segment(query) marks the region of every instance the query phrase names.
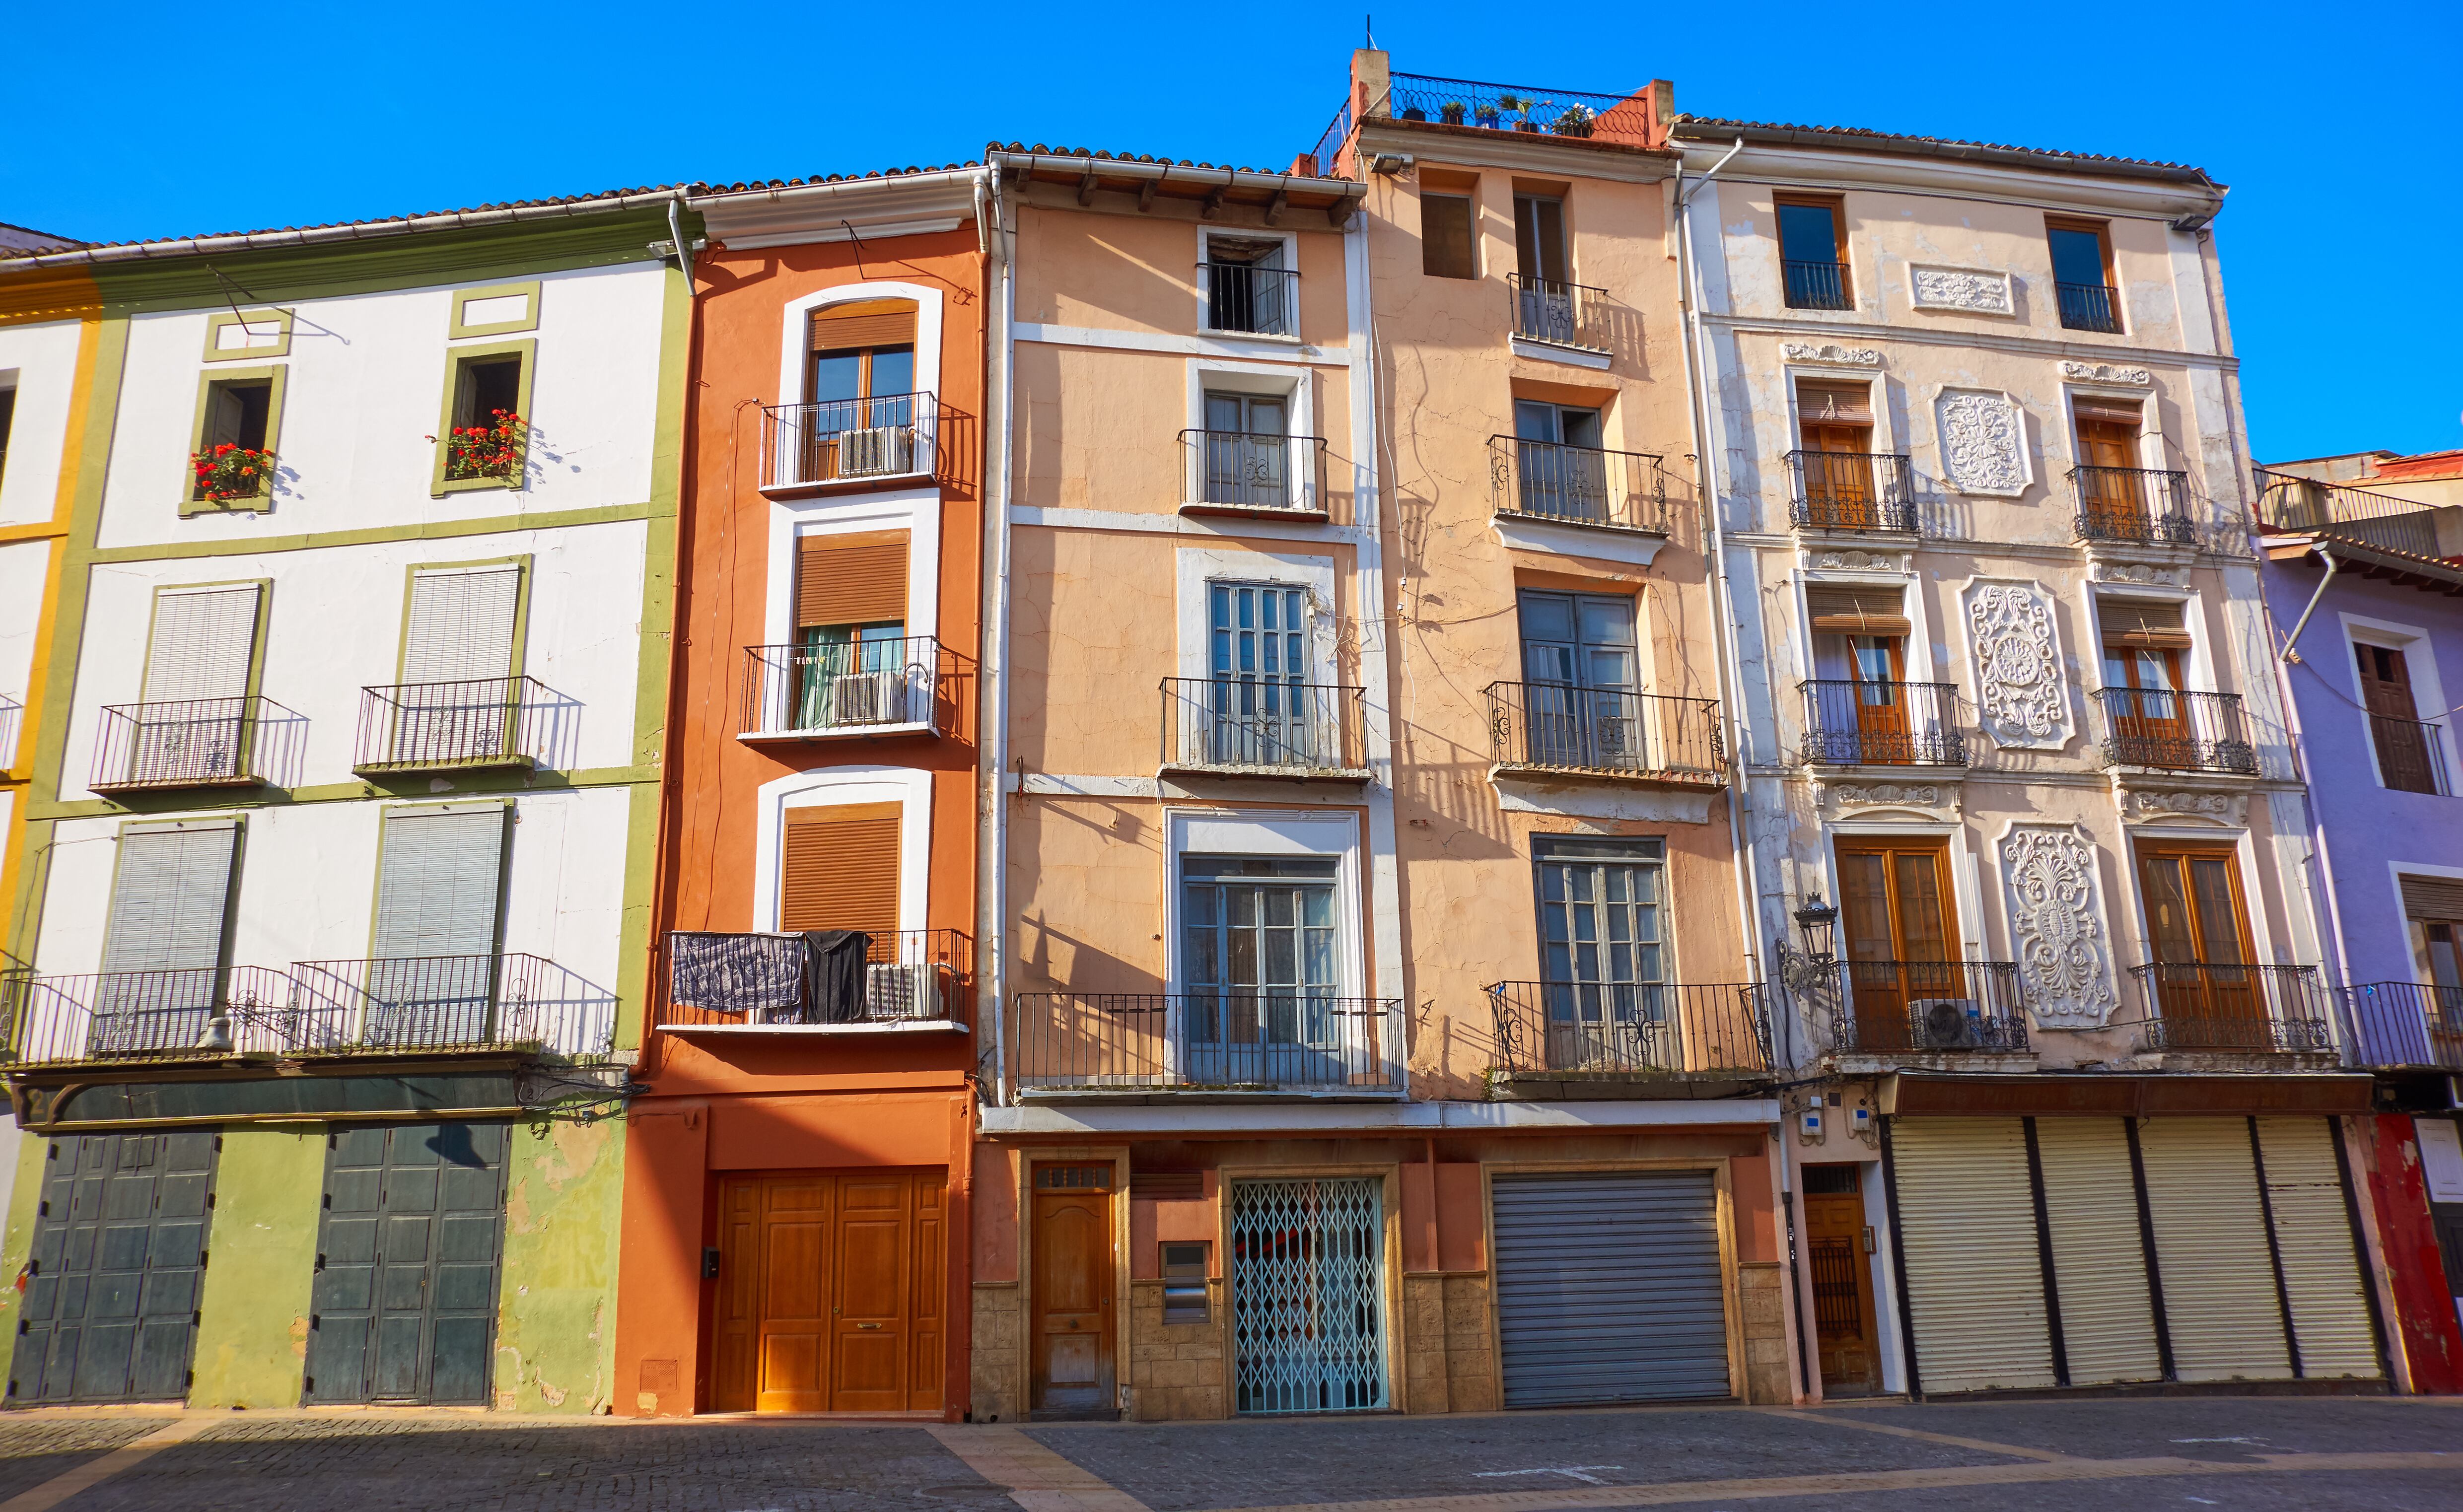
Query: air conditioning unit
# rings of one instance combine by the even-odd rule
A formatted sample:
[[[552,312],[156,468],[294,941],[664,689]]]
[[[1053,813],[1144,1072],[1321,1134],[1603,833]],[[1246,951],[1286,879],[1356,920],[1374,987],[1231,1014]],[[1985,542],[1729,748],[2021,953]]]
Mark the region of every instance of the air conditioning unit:
[[[1934,1049],[1976,1049],[1982,1048],[1979,1009],[1974,1000],[1962,998],[1924,998],[1914,1000],[1911,1005],[1914,1017],[1920,1026],[1925,1048]]]
[[[871,1020],[936,1020],[948,1018],[950,1011],[943,990],[948,975],[946,964],[928,963],[875,963],[865,967],[865,1016]]]
[[[837,676],[830,680],[830,725],[906,723],[905,675],[902,669],[885,669]]]
[[[914,434],[908,426],[883,426],[844,431],[838,435],[839,476],[848,477],[902,474],[913,471]]]

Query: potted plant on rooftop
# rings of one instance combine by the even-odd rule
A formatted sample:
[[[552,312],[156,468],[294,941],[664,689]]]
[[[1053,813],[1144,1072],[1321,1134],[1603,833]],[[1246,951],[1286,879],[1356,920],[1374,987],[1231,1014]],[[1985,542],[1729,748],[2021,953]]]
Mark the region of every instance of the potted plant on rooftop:
[[[1459,126],[1465,123],[1466,108],[1461,100],[1448,100],[1441,103],[1440,110],[1441,121],[1446,124]]]
[[[1427,113],[1423,107],[1414,104],[1405,108],[1401,114],[1400,119],[1412,121],[1427,121]]]
[[[1594,113],[1583,105],[1577,103],[1570,106],[1557,118],[1553,129],[1557,135],[1587,139],[1593,133],[1595,119]]]
[[[1499,125],[1500,110],[1498,104],[1483,101],[1477,106],[1475,114],[1476,124],[1486,128],[1494,129]]]

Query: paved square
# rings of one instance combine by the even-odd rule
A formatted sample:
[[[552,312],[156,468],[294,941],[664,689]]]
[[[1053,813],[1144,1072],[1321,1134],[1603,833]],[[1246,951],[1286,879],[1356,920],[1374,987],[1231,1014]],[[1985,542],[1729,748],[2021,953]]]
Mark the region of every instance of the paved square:
[[[52,1417],[0,1415],[0,1500],[12,1498],[176,1420],[170,1417],[103,1416]]]

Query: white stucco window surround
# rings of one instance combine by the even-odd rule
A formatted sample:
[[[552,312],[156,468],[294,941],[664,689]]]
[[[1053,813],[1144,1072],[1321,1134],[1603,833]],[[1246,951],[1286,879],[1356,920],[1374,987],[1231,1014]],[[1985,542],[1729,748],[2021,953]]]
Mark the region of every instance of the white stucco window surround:
[[[869,281],[819,290],[788,302],[782,308],[780,377],[777,404],[781,409],[808,402],[811,367],[809,322],[814,313],[835,306],[872,300],[900,299],[913,302],[916,308],[914,392],[931,397],[932,402],[916,405],[913,476],[928,476],[933,471],[939,425],[940,364],[945,310],[943,291],[931,285],[893,281]],[[764,426],[764,489],[798,486],[796,471],[780,469],[790,460],[781,447],[793,449],[796,432],[782,428],[777,416],[771,416]]]
[[[1292,486],[1287,503],[1259,503],[1259,512],[1322,514],[1328,507],[1320,487],[1316,424],[1316,387],[1312,369],[1299,365],[1192,357],[1187,362],[1185,428],[1192,433],[1209,430],[1207,396],[1210,391],[1280,398],[1286,406],[1283,433],[1289,440],[1284,463]],[[1182,454],[1181,489],[1183,506],[1225,503],[1207,499],[1204,437],[1189,435]]]
[[[1298,343],[1298,239],[1296,233],[1265,227],[1200,227],[1196,234],[1198,266],[1190,270],[1196,289],[1195,328],[1200,332],[1232,335],[1241,339]],[[1210,275],[1202,265],[1215,261],[1213,243],[1219,238],[1228,242],[1280,242],[1282,248],[1277,267],[1289,276],[1279,279],[1289,304],[1284,319],[1288,331],[1281,333],[1223,330],[1213,325],[1210,309]]]
[[[2026,411],[2015,397],[2005,391],[1946,385],[1935,388],[1930,402],[1938,458],[1938,475],[1951,490],[1965,495],[2017,498],[2035,483],[2032,446]]]
[[[937,636],[941,498],[937,489],[922,488],[771,503],[767,549],[769,565],[765,602],[764,644],[786,645],[796,638],[795,610],[798,542],[802,537],[896,530],[908,531],[908,573],[905,633],[909,637]]]
[[[2125,591],[2102,586],[2087,594],[2087,642],[2094,659],[2088,687],[2104,689],[2103,657],[2104,636],[2103,625],[2108,606],[2131,604],[2177,608],[2192,644],[2181,654],[2183,691],[2216,691],[2218,687],[2212,648],[2206,634],[2202,595],[2194,591],[2159,584],[2129,584]]]
[[[2064,379],[2061,384],[2062,413],[2068,423],[2065,443],[2071,453],[2073,466],[2089,464],[2078,443],[2078,424],[2082,401],[2091,406],[2098,400],[2138,407],[2140,424],[2132,460],[2133,466],[2161,470],[2165,457],[2161,416],[2162,397],[2144,369],[2089,368],[2083,364],[2064,362],[2063,372],[2091,371],[2110,375],[2135,373],[2142,381]]]
[[[1274,810],[1169,809],[1166,810],[1164,920],[1166,993],[1181,994],[1189,990],[1182,972],[1182,857],[1188,854],[1336,858],[1336,877],[1338,997],[1364,996],[1363,931],[1362,921],[1362,843],[1359,814],[1349,811],[1330,814]]]
[[[1933,838],[1942,839],[1951,873],[1951,895],[1966,960],[1996,959],[1986,949],[1987,930],[1977,865],[1965,825],[1907,810],[1902,816],[1888,817],[1869,810],[1855,817],[1833,820],[1826,827],[1834,846],[1838,840]],[[1830,858],[1830,884],[1824,895],[1835,899],[1842,896],[1834,849]]]
[[[2442,763],[2448,791],[2463,790],[2454,778],[2458,770],[2452,721],[2444,717],[2451,708],[2431,641],[2424,626],[2343,613],[2338,616],[2345,637],[2344,663],[2353,701],[2361,702],[2357,665],[2361,646],[2372,646],[2401,652],[2415,704],[2411,718],[2430,724],[2431,759]],[[2356,708],[2348,716],[2362,725],[2373,775],[2381,787],[2387,787],[2374,732],[2365,712]]]
[[[1822,670],[1812,626],[1810,596],[1819,590],[1849,588],[1898,594],[1910,627],[1903,642],[1903,680],[1909,682],[1934,682],[1934,639],[1929,623],[1929,609],[1919,589],[1920,580],[1912,570],[1846,571],[1822,569],[1801,571],[1794,582],[1798,653],[1806,677],[1819,679],[1848,674]]]
[[[1338,681],[1335,564],[1331,556],[1192,547],[1175,551],[1178,658],[1178,677],[1202,680],[1211,675],[1210,588],[1214,583],[1268,584],[1304,588],[1309,595],[1309,681],[1328,685]]]
[[[898,922],[901,931],[925,929],[927,909],[932,777],[928,771],[905,767],[852,766],[796,773],[763,784],[756,791],[756,846],[754,861],[752,928],[765,931],[779,929],[780,884],[786,814],[792,810],[893,803],[901,805]]]
[[[1829,361],[1812,353],[1839,353],[1851,359],[1859,353],[1838,347],[1810,347],[1789,342],[1783,349],[1787,358],[1780,367],[1782,410],[1786,417],[1786,428],[1779,440],[1777,467],[1792,488],[1794,480],[1787,468],[1783,453],[1800,449],[1804,433],[1798,381],[1839,385],[1863,382],[1868,386],[1871,420],[1870,452],[1879,455],[1900,454],[1908,449],[1899,422],[1899,405],[1894,403],[1891,385],[1881,366],[1878,352],[1870,364],[1853,360]]]

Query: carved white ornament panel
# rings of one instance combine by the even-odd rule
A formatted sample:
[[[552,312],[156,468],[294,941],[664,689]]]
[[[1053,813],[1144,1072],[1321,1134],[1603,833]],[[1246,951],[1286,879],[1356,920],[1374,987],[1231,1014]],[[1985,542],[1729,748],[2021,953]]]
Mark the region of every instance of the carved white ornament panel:
[[[2001,747],[2059,749],[2070,740],[2072,724],[2051,601],[2038,583],[1971,583],[1964,594],[1969,637],[1975,672],[1979,711],[1984,731]]]
[[[1988,391],[1946,389],[1936,399],[1937,429],[1945,479],[1959,492],[2018,494],[2029,484],[2023,422],[2018,407],[2005,394]]]
[[[2105,940],[2094,851],[2072,828],[2016,826],[2000,842],[2001,864],[2007,889],[2014,946],[2029,1008],[2039,1024],[2049,1027],[2090,1027],[2103,1025],[2115,1007],[2116,995]]]
[[[2151,372],[2143,368],[2063,360],[2059,367],[2063,378],[2073,380],[2130,386],[2147,386],[2151,384]]]
[[[2010,279],[2006,273],[1959,268],[1914,266],[1910,268],[1912,301],[1916,308],[2003,314],[2015,313]]]
[[[2107,557],[2099,556],[2091,559],[2090,566],[2094,577],[2101,581],[2186,590],[2189,586],[2189,570],[2185,567],[2169,567],[2150,564],[2117,561]]]
[[[1818,570],[1906,573],[1911,571],[1908,552],[1875,551],[1849,548],[1835,550],[1824,550],[1806,553],[1806,566]]]
[[[2152,791],[2132,788],[2123,794],[2124,817],[2134,820],[2191,816],[2235,827],[2246,822],[2247,795],[2221,791]]]
[[[1884,356],[1878,349],[1851,348],[1837,344],[1782,343],[1782,356],[1786,360],[1801,363],[1875,368],[1882,365]]]

